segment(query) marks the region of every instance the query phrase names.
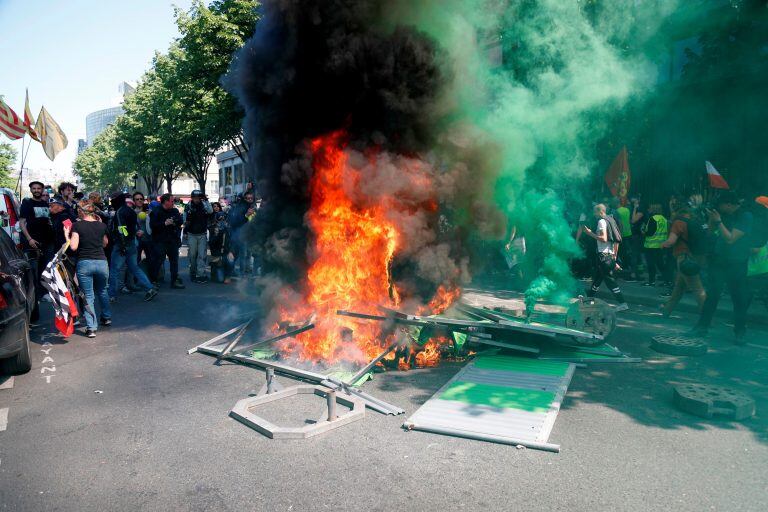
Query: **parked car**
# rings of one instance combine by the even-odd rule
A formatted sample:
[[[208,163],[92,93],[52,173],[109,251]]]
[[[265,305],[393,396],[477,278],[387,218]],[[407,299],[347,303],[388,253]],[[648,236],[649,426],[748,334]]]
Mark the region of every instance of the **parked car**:
[[[29,326],[29,321],[35,302],[35,289],[32,268],[25,255],[3,228],[0,232],[0,374],[12,374],[25,373],[31,369]]]
[[[20,227],[19,223],[20,215],[20,206],[15,194],[11,189],[5,188],[0,188],[0,226],[11,238],[16,245],[20,246]]]

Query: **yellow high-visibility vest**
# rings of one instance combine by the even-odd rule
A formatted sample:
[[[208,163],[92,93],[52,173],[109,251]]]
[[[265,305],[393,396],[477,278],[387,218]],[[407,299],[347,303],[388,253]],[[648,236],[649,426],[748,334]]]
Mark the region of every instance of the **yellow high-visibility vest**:
[[[644,247],[651,249],[657,249],[661,248],[661,244],[667,240],[668,236],[668,223],[666,218],[663,215],[657,214],[652,216],[652,218],[656,223],[656,230],[653,235],[645,238]]]

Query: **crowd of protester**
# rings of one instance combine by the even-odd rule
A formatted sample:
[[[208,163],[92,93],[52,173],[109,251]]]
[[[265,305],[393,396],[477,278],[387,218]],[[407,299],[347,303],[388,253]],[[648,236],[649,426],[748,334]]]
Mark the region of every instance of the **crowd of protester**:
[[[217,202],[210,203],[202,191],[194,190],[188,203],[179,203],[172,194],[164,194],[150,201],[139,190],[132,194],[121,192],[104,199],[99,193],[83,194],[71,183],[61,183],[55,191],[49,186],[35,180],[29,184],[30,196],[22,201],[20,209],[20,223],[23,245],[36,276],[36,302],[31,318],[33,325],[38,321],[40,300],[46,300],[46,293],[41,284],[41,275],[47,264],[58,254],[72,275],[77,276],[76,283],[82,295],[86,337],[95,337],[99,326],[109,326],[112,322],[112,306],[121,294],[142,292],[144,301],[151,301],[158,295],[161,284],[166,281],[165,260],[169,262],[168,286],[174,289],[184,289],[185,285],[179,274],[179,252],[185,238],[187,242],[190,281],[201,284],[211,281],[228,284],[235,278],[254,272],[254,258],[244,239],[244,227],[255,217],[258,206],[253,190],[249,189],[228,208]]]
[[[745,338],[747,314],[752,299],[757,295],[765,296],[768,283],[768,197],[761,196],[745,201],[729,189],[716,193],[708,203],[698,193],[685,198],[673,196],[666,204],[651,202],[643,205],[639,198],[633,198],[623,204],[616,198],[592,205],[595,222],[590,221],[587,214],[582,214],[574,230],[576,238],[584,249],[585,259],[574,262],[574,272],[582,277],[591,276],[592,283],[587,292],[587,296],[595,296],[604,281],[618,302],[617,311],[629,309],[618,281],[643,282],[644,287],[661,287],[660,294],[665,300],[659,309],[664,317],[670,316],[685,293],[690,291],[699,306],[699,318],[690,335],[706,336],[721,296],[726,288],[732,300],[735,343],[743,343]]]

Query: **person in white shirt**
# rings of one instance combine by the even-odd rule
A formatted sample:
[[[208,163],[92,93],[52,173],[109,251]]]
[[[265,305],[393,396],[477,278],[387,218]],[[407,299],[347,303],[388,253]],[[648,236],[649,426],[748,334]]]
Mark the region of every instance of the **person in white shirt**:
[[[616,256],[618,252],[619,243],[617,242],[618,228],[612,218],[608,217],[606,213],[606,205],[597,203],[594,207],[594,215],[597,219],[596,231],[592,231],[589,227],[583,226],[583,232],[595,240],[597,249],[597,258],[592,278],[592,284],[590,289],[586,294],[593,298],[604,281],[619,303],[615,311],[624,311],[629,309],[620,288],[613,275],[614,271],[617,267]]]

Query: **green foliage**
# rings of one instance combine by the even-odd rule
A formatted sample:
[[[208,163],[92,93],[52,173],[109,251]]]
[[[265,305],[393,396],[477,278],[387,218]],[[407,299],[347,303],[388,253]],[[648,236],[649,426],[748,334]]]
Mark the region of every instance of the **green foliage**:
[[[17,152],[11,144],[3,141],[0,145],[0,187],[9,188],[13,189],[16,185],[16,180],[11,175],[15,167]]]
[[[129,184],[131,172],[122,165],[116,150],[116,140],[117,130],[113,124],[107,128],[94,140],[93,144],[78,155],[73,164],[73,169],[84,185],[86,190],[97,191],[107,193],[120,189]]]
[[[183,172],[195,178],[201,189],[205,187],[207,168],[215,154],[226,142],[239,140],[242,115],[235,101],[219,84],[220,78],[227,70],[233,54],[253,32],[258,18],[257,12],[258,2],[251,0],[215,0],[208,6],[197,0],[187,12],[176,8],[176,20],[182,37],[171,45],[167,54],[156,54],[151,68],[142,78],[134,94],[127,98],[123,105],[125,112],[111,128],[108,136],[97,138],[98,143],[77,158],[75,169],[87,185],[100,189],[132,184],[130,177],[136,174],[145,182],[152,195],[158,191],[163,180],[169,184]]]

